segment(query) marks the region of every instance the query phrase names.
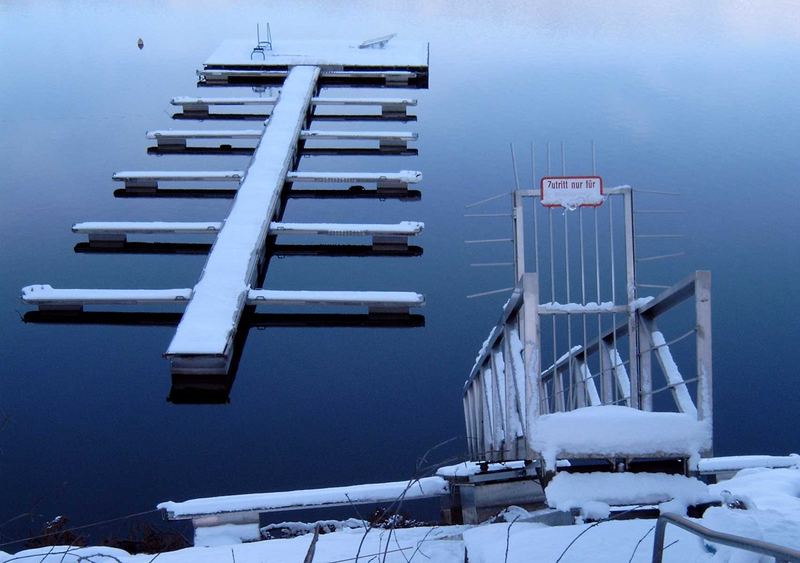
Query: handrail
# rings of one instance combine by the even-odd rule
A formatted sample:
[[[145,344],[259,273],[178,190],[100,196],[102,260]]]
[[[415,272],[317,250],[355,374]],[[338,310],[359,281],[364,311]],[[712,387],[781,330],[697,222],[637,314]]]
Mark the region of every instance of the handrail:
[[[671,513],[660,514],[656,525],[652,559],[652,563],[661,563],[664,547],[665,532],[667,524],[672,524],[699,537],[724,545],[766,555],[775,558],[776,563],[800,562],[800,551],[768,542],[712,530],[696,523],[684,517]]]

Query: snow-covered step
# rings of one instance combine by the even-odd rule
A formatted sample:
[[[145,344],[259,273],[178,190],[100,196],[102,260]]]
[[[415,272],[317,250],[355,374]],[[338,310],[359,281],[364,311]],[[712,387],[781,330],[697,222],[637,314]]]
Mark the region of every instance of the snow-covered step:
[[[686,458],[699,459],[701,452],[707,451],[711,444],[711,425],[688,414],[668,412],[650,412],[614,405],[604,405],[580,408],[566,412],[558,412],[539,416],[533,426],[530,441],[532,448],[539,453],[551,471],[555,468],[557,459],[593,459],[638,458],[661,459]]]
[[[273,235],[315,235],[338,236],[373,236],[373,244],[383,245],[407,244],[407,238],[421,233],[425,223],[404,221],[396,224],[297,223],[271,222],[268,231]],[[150,222],[87,222],[77,223],[72,226],[72,233],[87,234],[90,242],[110,242],[121,243],[127,241],[127,235],[136,234],[202,235],[218,233],[222,226],[223,222],[176,222],[152,221]]]
[[[408,312],[409,308],[425,306],[424,295],[414,292],[378,291],[331,291],[250,289],[247,295],[247,303],[251,305],[313,305],[336,306],[367,306],[370,312]]]
[[[49,285],[31,285],[22,288],[21,295],[22,300],[28,304],[37,305],[40,310],[56,310],[60,309],[81,310],[84,305],[132,305],[185,303],[192,297],[192,288],[168,289],[56,289]]]
[[[656,505],[670,503],[663,509],[673,512],[684,512],[687,507],[719,501],[719,497],[711,492],[706,484],[695,478],[661,473],[612,473],[608,472],[576,473],[559,472],[545,487],[545,494],[548,506],[564,511],[579,509],[585,518],[597,520],[607,518],[611,506]]]
[[[213,130],[171,130],[154,130],[146,132],[146,137],[157,141],[158,146],[185,146],[188,139],[206,140],[258,140],[264,133],[265,129]],[[348,141],[361,140],[372,140],[379,141],[380,148],[388,148],[395,149],[407,147],[407,143],[418,138],[417,133],[401,131],[342,131],[302,130],[300,134],[300,140],[344,140]]]

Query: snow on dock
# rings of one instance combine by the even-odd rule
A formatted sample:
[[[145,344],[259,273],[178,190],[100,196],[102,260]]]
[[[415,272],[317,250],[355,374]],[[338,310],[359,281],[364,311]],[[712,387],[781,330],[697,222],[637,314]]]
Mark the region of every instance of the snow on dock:
[[[112,179],[116,181],[148,180],[155,181],[161,180],[170,181],[231,181],[240,182],[244,175],[244,170],[234,170],[232,171],[120,171],[113,174]]]
[[[73,233],[93,235],[100,234],[216,234],[222,227],[223,222],[177,222],[153,221],[151,222],[84,222],[74,224],[71,229]]]
[[[398,172],[328,172],[306,171],[291,171],[287,173],[285,180],[290,183],[302,182],[313,183],[376,183],[379,188],[407,188],[408,184],[419,183],[422,179],[422,172],[410,170],[402,170]],[[159,181],[170,182],[234,182],[239,183],[245,174],[245,170],[229,170],[227,171],[121,171],[113,174],[112,179],[116,181],[123,181],[126,189],[131,188],[140,189],[144,188],[157,189]]]
[[[401,309],[406,310],[411,307],[419,307],[425,304],[424,296],[418,293],[410,292],[362,291],[327,291],[250,289],[247,295],[247,303],[254,305],[262,304],[285,305],[305,305],[309,304],[326,305],[368,306],[371,310],[390,309]]]
[[[269,226],[269,235],[314,235],[347,236],[391,235],[408,237],[421,233],[425,225],[421,222],[403,221],[395,224],[323,223],[299,223],[271,222]],[[153,221],[149,222],[84,222],[73,224],[72,233],[94,235],[121,234],[215,234],[222,228],[223,222],[176,222]]]
[[[188,139],[209,140],[225,139],[234,140],[258,140],[265,134],[263,129],[217,130],[170,130],[153,130],[146,133],[146,138],[156,140],[159,146],[172,146],[176,145],[185,146]],[[405,148],[407,143],[417,139],[417,133],[402,131],[336,131],[314,130],[302,130],[299,135],[300,140],[340,140],[351,141],[366,140],[379,141],[381,149],[386,146],[393,147],[397,146]]]
[[[68,289],[54,288],[49,285],[32,285],[22,288],[21,298],[25,303],[36,305],[42,310],[53,309],[80,309],[84,306],[102,305],[186,304],[193,296],[192,288],[170,289]],[[425,303],[424,295],[413,292],[378,291],[343,291],[247,289],[243,302],[250,305],[314,305],[337,306],[366,306],[374,312],[402,310],[406,311],[412,307],[422,307]]]
[[[194,499],[181,502],[168,501],[158,504],[157,508],[165,511],[170,519],[191,519],[219,514],[238,512],[266,512],[375,503],[392,502],[400,498],[407,500],[428,498],[442,496],[449,492],[448,482],[440,477],[434,476],[415,480],[314,489],[239,495]]]
[[[273,105],[278,101],[278,96],[264,97],[204,97],[176,96],[171,99],[171,105],[190,106],[210,106],[214,105],[225,106]],[[417,106],[417,100],[410,98],[351,98],[313,97],[311,101],[312,106],[331,105],[386,106]]]
[[[250,284],[254,278],[271,219],[274,215],[285,178],[295,156],[296,144],[310,104],[319,73],[318,67],[293,67],[284,83],[280,98],[266,127],[266,134],[257,148],[238,191],[227,219],[216,240],[195,290],[166,354],[174,366],[191,356],[206,356],[224,358],[223,367],[226,372],[229,364],[233,336],[239,321]]]
[[[57,289],[45,284],[27,286],[21,289],[21,298],[25,303],[37,305],[40,309],[57,308],[79,308],[85,305],[124,305],[186,303],[192,296],[192,288],[170,289]]]

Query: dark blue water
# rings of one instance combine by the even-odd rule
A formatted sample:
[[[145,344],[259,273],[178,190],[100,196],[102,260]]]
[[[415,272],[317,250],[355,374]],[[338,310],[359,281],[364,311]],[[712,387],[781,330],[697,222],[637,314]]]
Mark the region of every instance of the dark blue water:
[[[800,35],[798,7],[790,2],[758,7],[724,2],[656,7],[644,5],[412,2],[391,4],[295,2],[270,9],[254,3],[0,3],[0,196],[2,373],[0,400],[0,524],[29,510],[38,516],[0,528],[0,542],[14,538],[56,514],[66,514],[77,524],[149,509],[166,499],[399,479],[413,474],[417,457],[435,443],[463,434],[461,390],[476,352],[497,317],[505,295],[467,301],[464,295],[510,285],[511,271],[469,268],[480,255],[461,241],[509,232],[506,223],[476,224],[463,217],[465,204],[512,188],[508,143],[566,142],[571,173],[589,173],[588,145],[597,142],[599,170],[606,182],[680,192],[676,207],[688,210],[667,226],[689,235],[677,246],[688,254],[640,273],[652,283],[672,283],[697,268],[713,270],[716,449],[717,454],[797,452],[797,344],[800,328],[793,309],[800,266],[798,235]],[[421,202],[291,200],[286,220],[391,222],[425,220],[424,256],[409,258],[287,258],[270,264],[269,288],[415,290],[427,295],[424,329],[352,329],[273,328],[251,331],[228,406],[179,406],[167,403],[169,368],[161,357],[174,329],[22,324],[18,288],[36,282],[61,287],[187,287],[196,282],[203,256],[124,256],[73,254],[72,222],[86,220],[220,220],[230,203],[224,200],[119,200],[112,197],[111,173],[121,169],[212,169],[244,166],[247,157],[146,156],[145,130],[178,126],[169,118],[169,97],[196,94],[194,71],[223,38],[251,36],[256,21],[271,21],[274,40],[305,37],[363,39],[388,33],[431,42],[430,90],[418,92],[419,157],[306,160],[305,167],[373,170],[422,169]],[[464,453],[461,439],[435,453],[437,459]],[[497,251],[496,261],[511,258],[509,248]],[[233,88],[221,95],[250,94]]]

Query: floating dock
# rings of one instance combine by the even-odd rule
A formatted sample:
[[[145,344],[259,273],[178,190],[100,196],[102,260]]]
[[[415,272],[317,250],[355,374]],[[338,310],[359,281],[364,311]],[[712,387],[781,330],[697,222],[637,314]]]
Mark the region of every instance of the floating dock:
[[[268,258],[267,244],[270,237],[317,235],[339,237],[371,237],[369,251],[382,255],[417,255],[421,250],[407,246],[409,237],[420,235],[425,225],[408,220],[393,224],[293,223],[280,221],[285,194],[296,184],[375,184],[377,196],[408,194],[408,186],[422,181],[422,173],[412,170],[384,172],[344,171],[303,171],[297,169],[301,154],[417,154],[408,144],[417,140],[417,133],[404,131],[318,130],[311,128],[317,106],[378,107],[380,114],[324,116],[345,121],[378,119],[413,121],[408,109],[417,105],[416,99],[401,97],[373,98],[320,95],[321,85],[358,86],[366,83],[405,88],[427,86],[428,44],[384,40],[363,43],[327,42],[280,43],[267,51],[248,42],[227,42],[202,65],[201,84],[238,84],[250,80],[279,83],[279,94],[266,97],[173,97],[171,103],[183,110],[175,118],[203,120],[209,116],[211,107],[264,107],[263,127],[251,128],[151,130],[146,137],[157,142],[148,152],[197,154],[209,151],[252,153],[248,166],[241,170],[193,170],[117,171],[112,179],[125,185],[121,195],[155,197],[169,191],[171,196],[191,195],[190,189],[175,185],[231,184],[235,196],[226,220],[186,222],[162,221],[123,222],[99,221],[75,223],[72,232],[89,236],[83,250],[108,252],[147,244],[128,241],[128,237],[143,235],[191,235],[215,237],[202,272],[194,287],[156,290],[132,289],[59,289],[43,283],[22,288],[22,300],[44,312],[62,314],[83,312],[85,307],[106,306],[179,305],[185,308],[165,354],[170,361],[173,383],[187,387],[187,376],[197,376],[203,390],[212,387],[213,376],[221,376],[219,388],[224,388],[236,353],[237,337],[246,307],[305,305],[343,307],[366,307],[369,315],[409,315],[410,309],[424,306],[424,295],[400,291],[314,291],[258,288]],[[254,116],[234,113],[214,113],[222,118],[240,121]],[[183,244],[193,252],[204,251],[203,245]],[[197,191],[215,193],[219,188],[202,187]],[[323,148],[313,148],[317,141],[323,142]],[[328,146],[341,141],[345,147]],[[147,251],[159,250],[155,243]]]

